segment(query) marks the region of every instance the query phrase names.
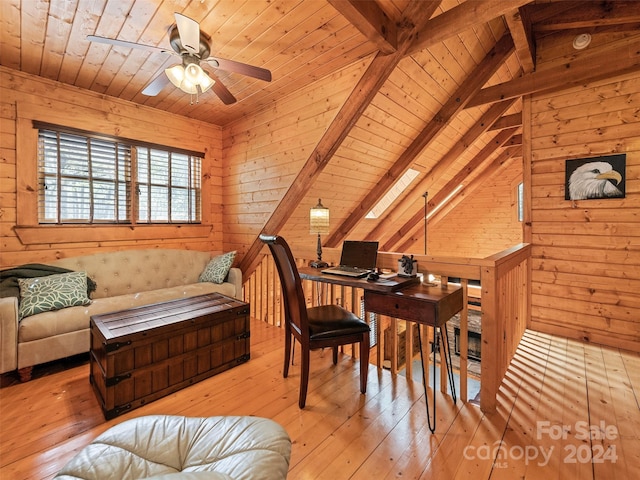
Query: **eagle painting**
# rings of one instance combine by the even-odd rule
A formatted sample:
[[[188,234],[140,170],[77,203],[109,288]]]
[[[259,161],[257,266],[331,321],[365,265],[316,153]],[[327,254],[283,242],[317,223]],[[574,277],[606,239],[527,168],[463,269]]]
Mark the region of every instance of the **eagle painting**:
[[[603,161],[593,161],[578,166],[571,174],[568,181],[568,192],[570,200],[578,200],[608,198],[620,198],[624,197],[624,193],[618,188],[622,181],[622,177],[620,173],[614,169],[610,163]]]

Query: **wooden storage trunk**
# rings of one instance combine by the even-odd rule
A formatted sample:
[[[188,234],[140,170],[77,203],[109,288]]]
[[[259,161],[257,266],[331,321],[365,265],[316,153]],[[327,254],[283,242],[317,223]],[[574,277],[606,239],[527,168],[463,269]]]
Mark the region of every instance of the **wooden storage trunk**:
[[[250,356],[250,304],[219,294],[214,293],[94,316],[91,318],[90,381],[103,410],[105,418],[109,419],[249,360]]]

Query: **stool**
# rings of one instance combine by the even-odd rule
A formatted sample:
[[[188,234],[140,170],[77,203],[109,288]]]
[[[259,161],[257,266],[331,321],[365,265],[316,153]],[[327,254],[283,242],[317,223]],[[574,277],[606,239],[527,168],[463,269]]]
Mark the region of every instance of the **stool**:
[[[244,416],[186,417],[182,416],[152,415],[128,420],[105,431],[67,463],[54,479],[61,480],[105,480],[110,479],[131,480],[144,478],[150,480],[194,480],[199,479],[222,480],[267,480],[286,479],[291,451],[291,440],[284,428],[272,420],[258,417]]]

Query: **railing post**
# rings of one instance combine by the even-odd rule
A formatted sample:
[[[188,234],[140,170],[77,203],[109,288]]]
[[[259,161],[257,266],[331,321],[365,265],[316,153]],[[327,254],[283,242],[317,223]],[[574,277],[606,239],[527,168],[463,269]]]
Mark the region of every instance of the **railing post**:
[[[501,367],[498,363],[501,340],[498,335],[500,331],[497,319],[497,282],[495,266],[486,266],[481,269],[482,327],[481,339],[482,343],[481,377],[480,396],[480,404],[482,412],[494,412],[496,408],[496,398],[499,384],[498,377]]]

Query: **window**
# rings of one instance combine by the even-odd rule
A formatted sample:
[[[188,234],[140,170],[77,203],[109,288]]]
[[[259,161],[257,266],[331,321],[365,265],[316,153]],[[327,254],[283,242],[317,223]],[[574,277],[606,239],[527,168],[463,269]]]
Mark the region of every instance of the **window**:
[[[193,156],[150,148],[137,147],[137,171],[138,221],[152,223],[162,222],[167,223],[177,222],[192,223],[200,221],[200,193],[201,159]]]
[[[518,222],[522,222],[524,218],[524,195],[523,184],[522,182],[518,184],[517,191],[517,204]]]
[[[421,172],[410,168],[403,174],[387,193],[372,209],[366,216],[367,219],[372,219],[379,218],[384,212],[407,188],[419,174]]]
[[[129,140],[98,137],[82,132],[64,131],[48,127],[40,127],[38,137],[39,207],[39,224],[63,224],[86,223],[92,224],[135,223],[201,223],[201,154],[167,149],[162,147],[137,144]]]

